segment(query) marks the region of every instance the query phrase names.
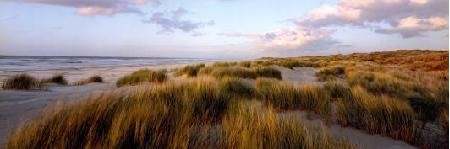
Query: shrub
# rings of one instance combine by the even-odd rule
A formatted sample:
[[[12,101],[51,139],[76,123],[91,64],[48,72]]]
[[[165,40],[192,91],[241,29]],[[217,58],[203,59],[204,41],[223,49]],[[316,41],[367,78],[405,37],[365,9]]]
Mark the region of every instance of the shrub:
[[[22,73],[24,74],[18,74],[10,77],[3,81],[2,89],[37,89],[41,87],[41,85],[40,81],[39,81],[33,77],[28,75],[29,74]]]
[[[103,82],[103,81],[102,77],[98,75],[93,75],[95,76],[92,76],[87,79],[81,80],[75,83],[75,85],[84,85],[90,83],[98,82],[99,83]]]
[[[116,83],[117,87],[120,87],[126,85],[133,85],[138,84],[144,82],[162,82],[166,80],[167,78],[165,71],[154,71],[146,69],[141,69],[141,70],[134,72],[126,76],[119,78],[117,82]]]
[[[63,75],[61,74],[57,74],[59,75],[55,75],[49,78],[42,81],[44,83],[54,83],[62,85],[67,85],[67,81]]]
[[[185,75],[185,74],[190,77],[198,76],[197,75],[198,73],[201,68],[205,67],[205,64],[199,64],[195,65],[190,65],[186,66],[181,69],[180,69],[174,73],[178,76]]]

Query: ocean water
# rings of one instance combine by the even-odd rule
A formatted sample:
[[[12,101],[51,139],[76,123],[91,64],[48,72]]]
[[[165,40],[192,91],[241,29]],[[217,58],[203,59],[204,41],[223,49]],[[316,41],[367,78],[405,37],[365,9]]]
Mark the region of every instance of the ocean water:
[[[66,70],[74,69],[93,68],[123,67],[130,67],[153,66],[163,65],[180,64],[192,63],[199,62],[206,62],[213,61],[209,59],[191,58],[175,58],[153,57],[97,57],[75,56],[9,56],[0,56],[0,73],[20,72],[39,71]]]

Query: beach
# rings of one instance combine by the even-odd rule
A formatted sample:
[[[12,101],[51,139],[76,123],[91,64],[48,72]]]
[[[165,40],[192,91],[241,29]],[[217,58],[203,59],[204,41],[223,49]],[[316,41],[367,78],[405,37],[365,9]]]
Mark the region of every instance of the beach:
[[[143,66],[136,67],[82,68],[66,70],[32,71],[27,72],[28,74],[42,78],[48,77],[56,73],[62,73],[70,83],[94,75],[99,75],[104,78],[104,82],[77,86],[73,85],[66,86],[52,85],[43,90],[32,90],[28,91],[12,90],[0,90],[0,111],[1,115],[0,124],[0,142],[3,146],[9,134],[11,134],[15,128],[22,125],[27,121],[34,118],[47,107],[55,106],[57,104],[77,103],[86,98],[93,95],[117,89],[115,83],[119,77],[144,68],[153,70],[181,68],[188,64],[173,64],[171,65],[160,65],[147,67]],[[329,131],[337,138],[345,138],[362,148],[374,149],[379,148],[416,148],[406,143],[383,136],[372,135],[360,130],[355,129],[334,124],[328,125],[318,117],[311,118],[311,113],[306,111],[292,111],[281,115],[288,115],[297,117],[300,122],[304,123],[310,128],[320,126]],[[324,82],[318,81],[315,75],[320,69],[309,67],[296,67],[292,69],[276,66],[274,67],[280,71],[284,82],[291,83],[300,86],[304,85],[323,86]],[[186,78],[173,76],[173,73],[169,73],[169,80],[177,82],[183,82]],[[249,83],[254,85],[254,80],[248,79]],[[193,62],[194,64],[201,62]],[[7,77],[7,75],[2,76]]]

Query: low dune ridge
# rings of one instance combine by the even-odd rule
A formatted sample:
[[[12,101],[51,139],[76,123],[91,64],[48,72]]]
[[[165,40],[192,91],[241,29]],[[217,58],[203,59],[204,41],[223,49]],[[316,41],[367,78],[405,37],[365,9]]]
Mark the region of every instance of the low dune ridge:
[[[6,97],[0,106],[11,106],[2,110],[8,114],[4,123],[10,123],[2,131],[11,134],[5,143],[7,148],[26,148],[39,146],[54,147],[170,147],[179,148],[220,147],[243,148],[253,147],[290,148],[448,148],[448,88],[448,67],[441,67],[448,59],[448,52],[420,51],[398,51],[394,52],[310,57],[270,58],[241,62],[221,62],[173,67],[167,71],[160,71],[168,78],[158,81],[153,81],[146,79],[138,79],[132,83],[115,87],[116,79],[107,79],[106,83],[95,83],[84,86],[50,87],[47,95],[40,95],[43,91],[30,92],[5,90],[0,92],[0,96]],[[53,109],[38,115],[24,116],[31,112],[35,113],[42,110],[44,106],[64,99],[75,99],[75,103],[52,106],[47,109]],[[412,65],[406,63],[420,54],[425,63]],[[55,96],[71,96],[67,94],[78,95],[71,98],[55,98]],[[392,55],[399,56],[401,62],[391,60]],[[96,110],[95,117],[82,117]],[[79,119],[70,125],[64,120]],[[10,131],[17,123],[23,123],[14,131]],[[24,100],[25,97],[40,97],[33,100]],[[74,136],[67,135],[74,131],[79,133]],[[94,90],[100,90],[96,94],[89,96]],[[32,111],[19,111],[27,107]],[[49,137],[41,132],[50,132]],[[161,68],[152,68],[155,72]],[[49,140],[63,139],[55,142]]]

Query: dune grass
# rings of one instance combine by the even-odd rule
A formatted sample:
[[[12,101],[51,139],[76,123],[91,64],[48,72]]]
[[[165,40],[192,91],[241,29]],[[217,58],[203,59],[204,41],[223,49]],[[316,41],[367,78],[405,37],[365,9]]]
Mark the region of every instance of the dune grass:
[[[249,106],[241,102],[239,102],[232,106],[229,114],[224,119],[222,123],[223,127],[223,147],[226,148],[319,148],[323,149],[340,148],[354,148],[354,146],[347,142],[339,139],[334,139],[325,132],[319,128],[311,130],[307,129],[301,122],[299,122],[292,117],[284,117],[278,116],[272,108],[266,108],[254,106]]]
[[[137,71],[123,77],[119,78],[117,82],[116,81],[116,86],[119,87],[126,85],[135,85],[140,83],[149,82],[162,82],[166,80],[167,79],[166,72],[163,70],[155,71],[147,69],[142,69],[138,71]]]
[[[316,73],[316,77],[317,76],[319,81],[330,81],[335,80],[340,76],[344,75],[345,73],[345,67],[339,66],[333,66],[335,67],[330,67],[322,68],[320,71]]]
[[[189,65],[182,68],[176,71],[175,74],[177,76],[186,75],[190,77],[194,77],[197,76],[198,73],[201,68],[205,67],[205,64],[199,64],[195,65]]]
[[[68,83],[64,76],[62,74],[58,74],[56,75],[55,75],[47,79],[42,80],[43,83],[55,83],[61,85],[67,85]]]
[[[321,115],[325,118],[327,118],[330,116],[331,108],[331,101],[328,93],[318,87],[308,86],[294,87],[293,85],[286,83],[281,83],[274,79],[260,78],[256,79],[256,91],[259,98],[263,100],[267,103],[279,109],[300,109],[304,110],[313,111]]]
[[[235,62],[216,62],[211,65],[214,67],[230,67],[235,66],[239,63]]]
[[[229,98],[240,98],[238,97],[250,98],[254,96],[254,88],[249,85],[242,82],[239,78],[233,77],[227,77],[220,79],[219,88],[221,93]]]
[[[228,82],[237,82],[232,77],[222,81],[218,81],[212,78],[201,77],[184,83],[172,83],[168,82],[152,86],[141,85],[134,88],[131,93],[115,92],[106,92],[101,94],[93,95],[87,99],[75,104],[60,105],[48,110],[42,115],[28,122],[9,137],[6,147],[11,149],[18,148],[183,148],[215,147],[234,147],[241,148],[262,146],[278,148],[293,147],[323,147],[327,148],[338,147],[352,148],[349,143],[341,140],[335,140],[323,132],[309,131],[300,123],[292,119],[287,119],[277,116],[271,109],[258,112],[247,107],[252,105],[240,103],[234,98],[223,94],[232,94],[225,90],[234,87]],[[257,117],[252,117],[257,113]],[[216,126],[216,130],[211,128]]]
[[[209,75],[213,76],[217,78],[232,77],[255,79],[258,77],[270,77],[280,79],[282,79],[281,72],[271,67],[256,67],[252,68],[240,67],[206,67],[201,69],[199,73],[205,75]]]
[[[42,87],[42,83],[40,81],[33,77],[27,74],[23,73],[24,74],[20,74],[14,75],[4,80],[3,83],[2,88],[5,89],[20,89],[24,90],[33,89],[38,89]]]
[[[102,77],[98,75],[96,75],[89,77],[89,78],[78,81],[73,84],[78,85],[83,85],[91,83],[99,83],[103,82],[103,78]]]
[[[343,98],[343,100],[338,100],[337,105],[337,114],[338,122],[344,126],[349,125],[361,129],[363,129],[371,133],[386,135],[396,139],[400,139],[409,142],[414,141],[415,129],[414,123],[415,117],[413,109],[409,106],[407,102],[397,99],[393,99],[386,96],[374,96],[361,87],[354,87],[351,94]]]
[[[293,69],[295,67],[317,67],[318,65],[316,63],[305,61],[290,59],[284,59],[286,60],[281,60],[277,62],[276,61],[276,65],[277,65],[291,69]]]

